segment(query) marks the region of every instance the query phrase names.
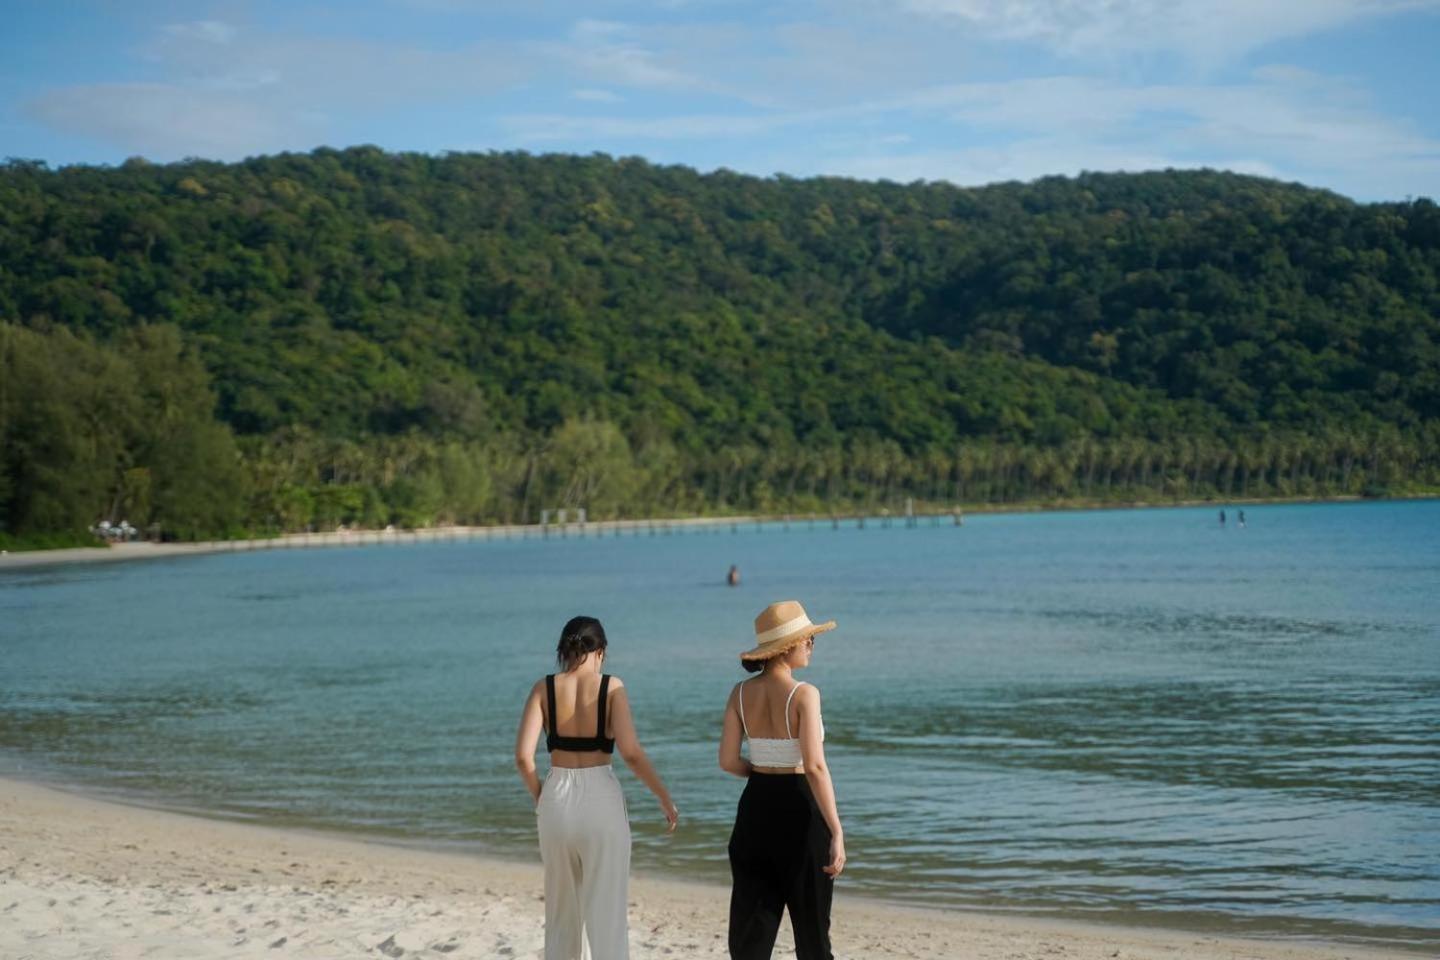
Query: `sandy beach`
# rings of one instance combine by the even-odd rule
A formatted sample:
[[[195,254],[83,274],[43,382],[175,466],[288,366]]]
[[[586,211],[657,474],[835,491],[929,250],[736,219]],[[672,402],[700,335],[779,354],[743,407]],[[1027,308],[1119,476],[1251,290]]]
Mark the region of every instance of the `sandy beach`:
[[[227,540],[159,543],[144,541],[122,542],[107,545],[8,552],[0,552],[0,571],[64,564],[118,562],[210,554],[318,548],[352,548],[423,543],[437,543],[516,539],[607,537],[670,533],[684,529],[726,527],[764,522],[779,518],[726,517],[659,520],[619,520],[542,525],[453,526],[416,529],[350,530],[286,534],[274,537]]]
[[[53,958],[163,958],[423,956],[525,958],[541,957],[543,909],[539,866],[198,817],[100,800],[30,783],[0,779],[0,956],[10,960]],[[1247,940],[1176,931],[1097,926],[1006,916],[922,910],[843,896],[837,903],[834,930],[836,956],[853,960],[916,958],[983,960],[1133,960],[1180,957],[1190,960],[1329,960],[1415,956],[1410,954],[1347,946]],[[728,889],[641,876],[632,883],[630,919],[632,957],[652,958],[723,956]],[[793,955],[785,931],[775,956]]]
[[[0,552],[0,571],[64,564],[129,561],[209,554],[316,548],[335,548],[511,539],[607,537],[673,533],[698,529],[729,529],[761,524],[824,526],[839,521],[849,524],[857,519],[852,513],[837,517],[814,515],[783,517],[732,516],[558,523],[436,527],[411,530],[346,530],[286,534],[273,537],[229,540],[161,543],[139,541],[82,547]],[[1189,501],[1158,504],[1126,503],[1054,505],[1034,504],[982,504],[964,507],[958,514],[1019,513],[1074,509],[1131,509],[1201,505]],[[930,524],[954,524],[956,513],[930,513],[915,521]],[[904,524],[904,516],[864,518],[873,525]],[[1272,501],[1266,503],[1315,502],[1310,500]]]
[[[858,515],[847,512],[836,517],[830,515],[685,517],[681,518],[552,523],[548,527],[537,524],[432,527],[410,530],[347,530],[285,534],[273,537],[228,540],[160,543],[141,541],[86,547],[0,552],[0,570],[74,563],[126,561],[218,553],[292,549],[379,546],[417,543],[539,538],[594,538],[675,533],[687,530],[744,527],[755,524],[784,524],[824,526],[837,521],[853,524]],[[1252,498],[1150,502],[1074,501],[964,504],[954,511],[926,512],[916,517],[918,524],[952,525],[957,517],[1018,513],[1166,509],[1192,507],[1234,507],[1254,509],[1286,505],[1360,502],[1362,498],[1351,496]],[[905,524],[904,515],[865,517],[870,525]],[[1434,500],[1434,492],[1386,498],[1390,500]]]

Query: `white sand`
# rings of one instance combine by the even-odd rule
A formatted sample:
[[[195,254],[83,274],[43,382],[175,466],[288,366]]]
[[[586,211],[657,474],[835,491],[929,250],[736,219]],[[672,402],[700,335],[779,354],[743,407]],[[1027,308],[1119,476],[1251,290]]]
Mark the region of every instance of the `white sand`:
[[[517,864],[196,817],[111,803],[26,783],[0,780],[0,959],[19,960],[46,958],[172,958],[285,957],[346,958],[391,956],[533,958],[541,956],[543,908],[539,865]],[[1414,957],[1407,954],[1349,947],[1229,939],[1182,932],[1143,930],[904,908],[843,896],[837,901],[833,930],[837,957],[855,960],[906,958],[1013,960],[1277,960]],[[630,915],[633,958],[723,957],[728,889],[642,877],[633,883]],[[785,932],[776,956],[794,956]]]
[[[138,541],[86,547],[7,552],[0,552],[0,571],[63,564],[127,561],[194,555],[316,548],[351,548],[432,542],[437,543],[547,537],[554,539],[598,538],[668,532],[693,528],[738,526],[757,522],[756,518],[744,517],[662,519],[658,520],[620,520],[542,525],[453,526],[406,530],[356,530],[287,534],[270,538],[164,543]]]

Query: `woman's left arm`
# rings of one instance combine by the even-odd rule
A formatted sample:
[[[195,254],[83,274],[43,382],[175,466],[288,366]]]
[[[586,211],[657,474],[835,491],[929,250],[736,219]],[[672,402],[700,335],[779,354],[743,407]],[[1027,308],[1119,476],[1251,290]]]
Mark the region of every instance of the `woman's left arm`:
[[[839,816],[832,779],[826,762],[822,736],[821,701],[819,690],[807,682],[794,693],[799,708],[800,744],[805,774],[818,808],[831,834],[830,849],[830,863],[821,869],[832,878],[840,875],[846,861],[843,831]]]
[[[519,774],[534,802],[538,804],[541,791],[541,785],[536,769],[535,754],[543,722],[539,681],[531,691],[525,703],[517,732],[515,746],[515,763]]]

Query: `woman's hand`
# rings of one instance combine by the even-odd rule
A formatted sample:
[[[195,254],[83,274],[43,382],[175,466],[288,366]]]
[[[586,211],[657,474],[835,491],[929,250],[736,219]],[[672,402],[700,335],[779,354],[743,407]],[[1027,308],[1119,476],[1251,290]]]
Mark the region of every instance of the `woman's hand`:
[[[822,868],[823,872],[832,878],[838,877],[844,868],[846,857],[843,837],[836,836],[831,839],[829,852],[830,858],[830,863]]]
[[[668,824],[667,833],[673,833],[677,826],[679,815],[678,810],[669,797],[662,797],[659,801],[663,813]]]

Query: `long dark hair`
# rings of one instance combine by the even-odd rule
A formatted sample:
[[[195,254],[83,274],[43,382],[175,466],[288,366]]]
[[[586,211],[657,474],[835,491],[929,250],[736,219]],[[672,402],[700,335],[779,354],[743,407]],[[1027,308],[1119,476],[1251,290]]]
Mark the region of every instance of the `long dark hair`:
[[[587,616],[577,616],[570,619],[562,630],[556,650],[557,663],[563,670],[567,671],[575,667],[587,654],[606,651],[607,645],[607,638],[603,627],[598,619]]]

